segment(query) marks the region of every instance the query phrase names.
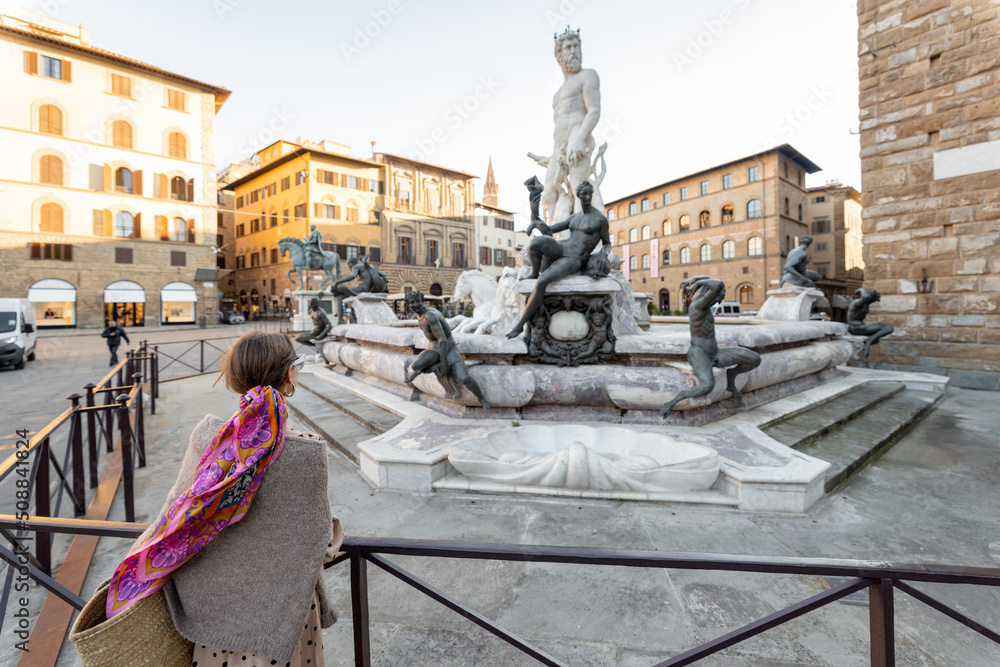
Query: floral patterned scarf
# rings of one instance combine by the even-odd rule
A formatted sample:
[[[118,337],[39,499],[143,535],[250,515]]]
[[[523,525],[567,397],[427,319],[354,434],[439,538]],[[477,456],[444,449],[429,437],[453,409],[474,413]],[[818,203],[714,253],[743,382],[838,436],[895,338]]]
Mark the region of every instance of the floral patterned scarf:
[[[199,552],[227,526],[240,521],[248,511],[266,471],[282,452],[287,415],[283,397],[271,387],[257,386],[240,398],[240,409],[214,436],[196,468],[192,485],[173,502],[146,538],[132,549],[113,574],[107,595],[106,615],[109,619],[134,603],[151,595],[161,588],[175,570]]]

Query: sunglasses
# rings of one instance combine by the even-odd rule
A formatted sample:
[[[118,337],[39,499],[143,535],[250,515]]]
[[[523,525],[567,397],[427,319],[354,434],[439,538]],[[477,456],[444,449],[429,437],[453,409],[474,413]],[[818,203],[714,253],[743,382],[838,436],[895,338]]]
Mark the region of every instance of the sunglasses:
[[[295,358],[290,367],[291,368],[297,368],[301,369],[305,365],[306,361],[306,355],[302,354],[298,354]]]

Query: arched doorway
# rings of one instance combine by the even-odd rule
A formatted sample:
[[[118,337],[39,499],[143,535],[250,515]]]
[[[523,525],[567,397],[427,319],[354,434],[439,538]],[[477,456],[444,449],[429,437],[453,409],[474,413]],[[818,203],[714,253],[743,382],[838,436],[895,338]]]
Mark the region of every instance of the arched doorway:
[[[429,290],[431,296],[442,296],[442,286],[438,283],[432,283]]]
[[[190,324],[195,322],[195,305],[197,301],[197,294],[195,288],[186,282],[172,282],[164,286],[160,291],[161,309],[161,324],[167,325],[180,324]]]
[[[119,325],[130,327],[144,326],[144,314],[145,296],[144,287],[132,281],[122,280],[110,284],[104,289],[105,320],[117,319]]]
[[[659,308],[661,312],[670,312],[670,294],[668,289],[664,288],[659,291]]]
[[[33,284],[28,291],[28,300],[34,306],[36,325],[40,328],[76,327],[76,304],[77,294],[75,286],[66,281],[58,279],[43,279]]]

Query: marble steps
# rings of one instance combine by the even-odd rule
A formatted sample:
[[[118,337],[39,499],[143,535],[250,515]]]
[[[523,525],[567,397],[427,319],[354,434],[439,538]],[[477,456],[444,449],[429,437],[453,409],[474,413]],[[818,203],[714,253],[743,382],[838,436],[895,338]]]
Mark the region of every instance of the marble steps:
[[[335,386],[315,375],[307,374],[301,374],[299,378],[300,386],[314,395],[325,401],[333,407],[368,430],[374,435],[379,435],[394,427],[402,421],[402,417],[374,404],[369,400]]]
[[[825,482],[825,492],[830,493],[864,467],[886,451],[926,416],[941,397],[940,393],[908,389],[895,394],[879,403],[876,408],[866,411],[802,448],[803,453],[830,463]]]
[[[904,392],[905,386],[898,382],[871,382],[833,397],[823,402],[766,426],[762,430],[770,436],[785,445],[796,449],[803,450],[819,439],[858,418],[869,411]]]
[[[329,401],[305,388],[303,380],[307,375],[301,374],[299,380],[299,386],[295,395],[286,401],[294,424],[299,421],[305,430],[313,431],[324,438],[330,446],[356,464],[360,463],[358,443],[373,437],[377,434],[348,415]]]

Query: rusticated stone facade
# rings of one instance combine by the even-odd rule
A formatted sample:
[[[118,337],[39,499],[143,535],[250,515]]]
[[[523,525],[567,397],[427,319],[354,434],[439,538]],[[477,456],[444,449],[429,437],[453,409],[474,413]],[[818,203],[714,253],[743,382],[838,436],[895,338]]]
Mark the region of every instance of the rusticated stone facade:
[[[869,319],[890,322],[896,333],[873,350],[870,361],[876,365],[947,374],[957,386],[1000,389],[1000,82],[1000,4],[990,0],[859,0],[859,66],[865,286],[879,290],[883,298]]]

